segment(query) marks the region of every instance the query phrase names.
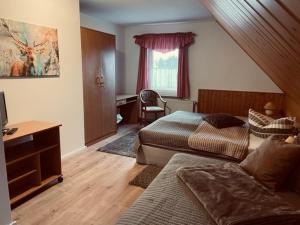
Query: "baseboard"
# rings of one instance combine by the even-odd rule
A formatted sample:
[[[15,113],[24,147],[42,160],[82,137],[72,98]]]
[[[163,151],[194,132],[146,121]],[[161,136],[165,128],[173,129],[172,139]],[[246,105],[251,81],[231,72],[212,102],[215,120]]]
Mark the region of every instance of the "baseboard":
[[[68,158],[81,152],[85,150],[86,150],[87,147],[85,146],[83,146],[79,148],[72,151],[72,152],[62,155],[62,160],[64,160]]]

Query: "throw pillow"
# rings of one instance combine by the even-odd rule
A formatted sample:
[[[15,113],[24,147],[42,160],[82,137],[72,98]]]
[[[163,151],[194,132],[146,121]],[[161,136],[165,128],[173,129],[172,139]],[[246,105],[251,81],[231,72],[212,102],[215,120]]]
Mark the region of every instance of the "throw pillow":
[[[263,184],[269,188],[275,190],[279,188],[290,173],[296,166],[300,160],[300,145],[292,144],[288,144],[283,142],[275,141],[271,135],[253,152],[246,157],[247,158],[240,163],[241,167]]]
[[[300,162],[297,166],[291,173],[288,177],[287,182],[288,187],[293,191],[294,191],[300,194]]]
[[[209,114],[204,117],[203,119],[211,125],[219,129],[225,128],[229,127],[240,126],[244,125],[245,122],[229,114],[221,113],[212,113],[214,114]]]
[[[296,131],[295,124],[295,118],[293,117],[288,117],[277,119],[273,119],[260,113],[253,110],[254,109],[249,109],[249,114],[248,118],[249,122],[250,130],[254,135],[259,137],[266,138],[272,135],[274,135],[279,139],[285,139],[289,136],[291,135],[295,135]]]

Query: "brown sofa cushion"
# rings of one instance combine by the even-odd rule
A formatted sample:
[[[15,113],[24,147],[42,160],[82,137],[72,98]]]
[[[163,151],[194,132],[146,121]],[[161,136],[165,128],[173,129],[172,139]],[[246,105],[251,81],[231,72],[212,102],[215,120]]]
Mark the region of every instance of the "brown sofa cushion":
[[[240,166],[253,176],[263,184],[268,187],[274,190],[279,188],[290,173],[294,169],[298,163],[300,159],[300,145],[293,144],[289,144],[273,140],[273,135],[265,140],[255,151],[248,155],[246,159],[240,163]]]
[[[214,114],[209,114],[204,117],[203,119],[211,125],[219,129],[225,128],[229,127],[240,126],[244,125],[245,122],[229,114],[221,113],[212,113]]]
[[[297,166],[291,173],[288,178],[287,183],[288,181],[288,186],[291,190],[300,194],[300,161]]]
[[[288,180],[288,185],[291,190],[300,194],[300,162],[298,162],[297,167],[293,170],[289,176],[287,182]],[[294,138],[294,144],[296,144],[300,145],[300,136]]]

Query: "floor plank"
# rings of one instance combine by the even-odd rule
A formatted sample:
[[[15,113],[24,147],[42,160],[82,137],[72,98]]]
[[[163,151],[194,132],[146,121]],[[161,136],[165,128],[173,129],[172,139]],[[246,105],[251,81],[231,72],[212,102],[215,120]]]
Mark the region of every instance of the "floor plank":
[[[115,224],[119,217],[138,197],[144,191],[141,188],[128,185],[128,182],[145,167],[135,163],[135,159],[96,151],[100,147],[126,134],[137,126],[122,126],[119,130],[117,134],[90,147],[85,151],[71,157],[62,161],[63,166],[64,182],[56,185],[36,196],[30,200],[19,206],[12,211],[12,217],[21,225],[78,225],[104,225]]]

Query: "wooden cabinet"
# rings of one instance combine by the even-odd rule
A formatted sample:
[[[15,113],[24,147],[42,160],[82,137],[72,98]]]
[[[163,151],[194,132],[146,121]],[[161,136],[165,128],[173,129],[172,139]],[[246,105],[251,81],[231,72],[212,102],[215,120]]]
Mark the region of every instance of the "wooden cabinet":
[[[12,206],[15,202],[16,203],[48,185],[54,181],[62,181],[61,160],[59,126],[61,125],[45,122],[31,121],[23,123],[17,124],[10,127],[16,127],[18,128],[17,132],[12,135],[5,135],[3,138],[4,143],[6,164],[9,190],[10,197]]]
[[[115,36],[113,35],[85,28],[81,28],[82,66],[83,64],[83,84],[84,106],[85,139],[86,146],[92,144],[116,132],[116,117],[115,94]]]

